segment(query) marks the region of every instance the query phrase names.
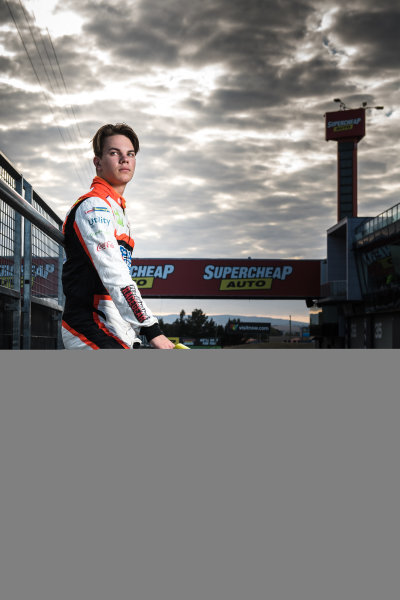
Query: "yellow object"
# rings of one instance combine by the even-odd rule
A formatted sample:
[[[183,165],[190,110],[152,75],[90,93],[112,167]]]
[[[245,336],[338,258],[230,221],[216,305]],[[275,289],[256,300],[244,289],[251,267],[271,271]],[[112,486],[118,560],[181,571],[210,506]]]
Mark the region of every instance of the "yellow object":
[[[181,343],[176,343],[175,345],[175,349],[190,349],[189,347]]]

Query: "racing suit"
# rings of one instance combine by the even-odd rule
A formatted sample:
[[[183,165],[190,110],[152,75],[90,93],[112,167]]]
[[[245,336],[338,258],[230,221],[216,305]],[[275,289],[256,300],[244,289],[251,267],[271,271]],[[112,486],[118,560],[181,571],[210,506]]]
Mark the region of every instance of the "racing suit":
[[[143,300],[130,272],[132,252],[135,243],[130,236],[130,227],[125,211],[125,201],[106,181],[99,177],[95,177],[90,192],[79,198],[67,214],[63,227],[65,238],[66,261],[63,266],[62,283],[66,299],[62,323],[62,335],[65,348],[84,348],[89,349],[118,348],[128,349],[140,346],[141,341],[138,336],[144,334],[149,341],[162,333],[157,320]]]

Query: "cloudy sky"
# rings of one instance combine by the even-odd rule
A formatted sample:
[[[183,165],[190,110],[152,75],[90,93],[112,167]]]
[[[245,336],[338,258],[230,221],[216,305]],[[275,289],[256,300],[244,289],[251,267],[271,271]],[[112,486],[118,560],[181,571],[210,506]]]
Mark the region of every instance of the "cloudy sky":
[[[326,257],[326,230],[336,223],[336,142],[325,142],[324,113],[340,107],[332,101],[338,97],[349,107],[384,105],[384,110],[367,110],[367,134],[359,146],[359,216],[374,216],[400,201],[400,116],[399,105],[400,7],[391,1],[354,0],[351,5],[327,0],[69,0],[0,0],[0,148],[62,218],[73,201],[88,189],[94,172],[90,140],[103,123],[127,122],[137,131],[141,145],[135,177],[125,192],[138,257],[289,258],[321,259]],[[156,314],[201,308],[208,314],[228,313],[308,319],[305,302],[245,301],[148,301]]]

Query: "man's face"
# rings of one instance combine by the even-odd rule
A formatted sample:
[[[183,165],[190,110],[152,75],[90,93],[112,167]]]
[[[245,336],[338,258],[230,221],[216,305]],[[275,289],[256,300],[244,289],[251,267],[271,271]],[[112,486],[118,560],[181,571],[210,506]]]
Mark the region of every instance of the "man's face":
[[[93,161],[96,168],[97,175],[106,180],[118,193],[122,195],[127,184],[132,178],[134,174],[136,162],[135,152],[132,143],[129,138],[123,135],[114,135],[105,138],[104,142],[103,153],[101,157],[94,157]]]

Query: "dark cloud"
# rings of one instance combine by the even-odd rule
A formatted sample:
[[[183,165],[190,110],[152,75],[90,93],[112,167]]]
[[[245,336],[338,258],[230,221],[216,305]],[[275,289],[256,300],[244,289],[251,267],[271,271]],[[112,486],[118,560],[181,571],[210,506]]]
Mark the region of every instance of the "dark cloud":
[[[31,92],[27,92],[23,90],[12,88],[4,83],[0,85],[0,122],[4,123],[8,123],[12,113],[13,117],[13,123],[21,125],[25,123],[25,130],[30,126],[35,119],[39,119],[43,113],[43,98],[38,97],[37,93]]]
[[[0,73],[5,74],[11,74],[13,71],[13,61],[10,59],[6,57],[0,57]]]
[[[131,72],[143,72],[149,67],[160,66],[176,67],[188,65],[202,66],[217,63],[225,64],[233,80],[248,69],[254,72],[254,76],[263,77],[272,56],[275,61],[284,56],[301,41],[305,31],[305,21],[312,9],[307,3],[274,1],[269,3],[253,0],[244,4],[241,0],[232,2],[222,0],[188,3],[177,0],[161,3],[157,0],[147,0],[130,5],[122,2],[64,2],[61,8],[72,7],[86,19],[83,37],[89,46],[94,43],[97,47],[111,53],[114,62]]]
[[[306,65],[302,64],[296,64],[289,68],[282,74],[280,86],[281,96],[292,97],[314,98],[322,95],[332,96],[339,86],[345,85],[345,94],[348,95],[356,91],[354,84],[346,82],[346,72],[339,71],[336,64],[328,59],[325,55],[320,56],[316,56],[309,60]]]
[[[357,62],[353,59],[353,68],[357,68],[362,73],[368,73],[369,69],[398,70],[399,66],[400,40],[399,34],[400,20],[400,8],[394,3],[383,5],[379,3],[369,7],[362,4],[355,8],[351,8],[338,14],[332,31],[342,43],[348,46],[354,46],[358,47]]]

